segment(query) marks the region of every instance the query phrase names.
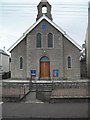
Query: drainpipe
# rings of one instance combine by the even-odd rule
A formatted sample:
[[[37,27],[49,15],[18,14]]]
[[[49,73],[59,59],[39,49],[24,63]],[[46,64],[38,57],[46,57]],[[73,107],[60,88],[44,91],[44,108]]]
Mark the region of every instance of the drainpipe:
[[[2,62],[2,52],[1,55],[1,63],[0,74],[0,80],[2,80],[2,69],[3,71]]]

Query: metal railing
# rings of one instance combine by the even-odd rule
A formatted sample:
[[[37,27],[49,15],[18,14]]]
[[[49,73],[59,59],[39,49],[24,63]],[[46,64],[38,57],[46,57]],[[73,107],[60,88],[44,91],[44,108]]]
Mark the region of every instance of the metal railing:
[[[3,83],[2,86],[2,100],[4,100],[5,102],[4,98],[5,100],[6,98],[6,102],[8,98],[10,102],[10,99],[12,102],[12,98],[14,100],[15,98],[17,102],[18,99],[18,101],[28,93],[29,89],[29,85],[27,84],[23,84],[9,83]]]

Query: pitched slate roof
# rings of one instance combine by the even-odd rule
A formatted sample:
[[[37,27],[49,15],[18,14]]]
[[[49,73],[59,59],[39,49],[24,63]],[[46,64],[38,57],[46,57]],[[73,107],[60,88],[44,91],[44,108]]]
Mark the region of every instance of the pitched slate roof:
[[[3,55],[9,56],[4,50],[0,49],[0,54],[5,54]]]
[[[46,20],[48,22],[59,31],[65,36],[63,37],[65,37],[73,44],[79,49],[81,50],[82,49],[80,45],[74,41],[71,37],[67,35],[65,31],[63,30],[52,21],[46,16],[45,15],[44,13],[43,16],[39,19],[28,29],[27,29],[25,33],[23,33],[23,35],[11,46],[8,50],[9,52],[13,50],[26,36],[33,28],[34,30],[34,26],[35,28],[42,20]]]

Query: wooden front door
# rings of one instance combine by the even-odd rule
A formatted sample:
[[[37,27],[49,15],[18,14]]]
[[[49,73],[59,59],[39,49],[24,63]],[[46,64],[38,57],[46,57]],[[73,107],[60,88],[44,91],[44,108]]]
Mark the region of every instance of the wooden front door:
[[[50,62],[40,62],[40,78],[50,78]]]
[[[43,79],[48,78],[46,79],[50,78],[50,62],[48,57],[47,56],[43,56],[40,60],[40,79]]]

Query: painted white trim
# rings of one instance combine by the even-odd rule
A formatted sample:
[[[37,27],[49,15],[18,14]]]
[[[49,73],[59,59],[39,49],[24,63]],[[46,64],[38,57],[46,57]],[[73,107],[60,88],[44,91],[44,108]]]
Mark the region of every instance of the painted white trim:
[[[23,32],[23,35],[11,46],[8,50],[9,52],[13,50],[15,46],[19,44],[26,36],[29,32],[43,20],[45,19],[47,21],[58,30],[71,42],[79,49],[80,49],[81,51],[82,47],[74,41],[71,37],[67,35],[65,31],[63,30],[52,21],[47,17],[46,17],[44,13],[43,16],[39,19],[28,29],[27,30],[24,34]]]
[[[43,81],[38,80],[34,81],[36,80],[32,80],[33,83],[87,83],[87,85],[90,81],[89,79],[83,79],[85,80],[78,79],[80,80],[62,80],[64,81],[56,80],[48,80],[50,81],[42,80]],[[29,80],[14,80],[16,79],[12,80],[9,79],[7,80],[2,81],[2,83],[29,83],[31,81]]]

